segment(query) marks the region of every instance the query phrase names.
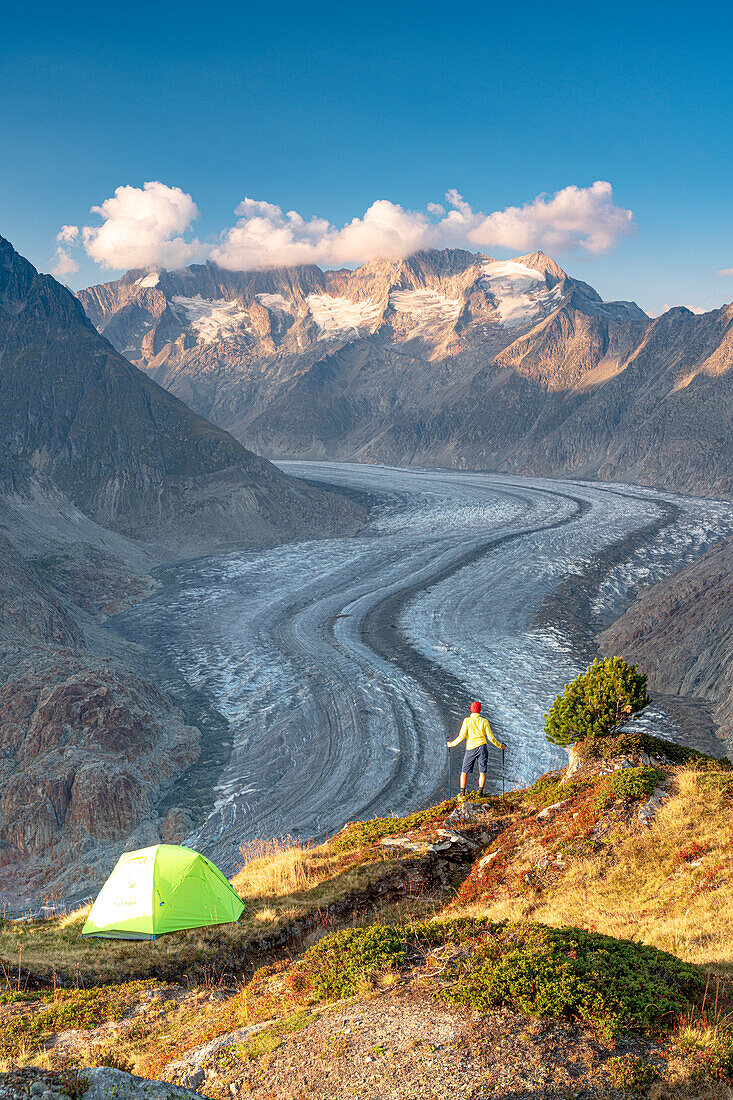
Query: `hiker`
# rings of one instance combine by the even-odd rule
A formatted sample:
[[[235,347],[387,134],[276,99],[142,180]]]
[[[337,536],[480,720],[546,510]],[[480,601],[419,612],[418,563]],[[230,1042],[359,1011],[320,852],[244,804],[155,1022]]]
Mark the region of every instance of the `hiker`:
[[[447,742],[448,748],[454,747],[467,738],[467,742],[460,778],[460,793],[465,796],[468,774],[473,771],[474,766],[478,761],[479,771],[479,782],[478,795],[483,796],[488,760],[487,737],[497,747],[504,750],[505,744],[496,740],[488,721],[481,716],[481,703],[473,701],[470,708],[471,714],[463,722],[458,736],[452,741]]]

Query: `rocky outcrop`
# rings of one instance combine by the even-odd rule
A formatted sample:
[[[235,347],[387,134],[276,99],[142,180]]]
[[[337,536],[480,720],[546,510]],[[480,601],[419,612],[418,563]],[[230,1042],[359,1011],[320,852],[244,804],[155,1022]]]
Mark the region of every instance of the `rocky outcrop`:
[[[733,539],[716,546],[701,558],[642,594],[620,619],[601,635],[600,641],[603,652],[620,654],[639,665],[648,674],[650,690],[702,699],[712,706],[721,737],[733,749],[733,570]]]
[[[49,1072],[32,1067],[14,1068],[9,1072],[0,1074],[0,1100],[77,1100],[82,1096],[87,1100],[200,1100],[200,1094],[184,1087],[153,1079],[146,1079],[112,1067],[99,1066],[67,1070],[63,1072]]]
[[[642,482],[710,495],[733,493],[733,458],[727,445],[733,425],[733,306],[698,316],[680,306],[652,322],[633,302],[604,302],[590,286],[569,276],[542,252],[503,261],[459,250],[423,252],[402,261],[373,260],[354,271],[320,271],[314,267],[243,273],[195,265],[184,272],[130,273],[117,281],[78,294],[94,324],[130,359],[167,388],[254,448],[269,455],[412,463]]]
[[[0,687],[0,881],[3,889],[27,895],[42,885],[53,891],[53,884],[67,892],[75,885],[96,880],[104,867],[141,826],[156,840],[156,804],[160,795],[198,756],[199,731],[185,723],[184,716],[157,687],[133,675],[91,663],[64,650],[39,662],[35,661]]]

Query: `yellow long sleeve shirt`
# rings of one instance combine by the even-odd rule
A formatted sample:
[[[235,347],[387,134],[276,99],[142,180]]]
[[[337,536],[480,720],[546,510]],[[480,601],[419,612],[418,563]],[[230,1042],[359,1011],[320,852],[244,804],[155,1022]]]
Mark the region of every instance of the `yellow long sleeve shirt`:
[[[488,721],[479,714],[472,714],[463,721],[459,734],[453,741],[449,742],[450,748],[455,746],[467,738],[467,751],[487,743],[488,738],[496,747],[501,748],[501,744],[494,736]]]

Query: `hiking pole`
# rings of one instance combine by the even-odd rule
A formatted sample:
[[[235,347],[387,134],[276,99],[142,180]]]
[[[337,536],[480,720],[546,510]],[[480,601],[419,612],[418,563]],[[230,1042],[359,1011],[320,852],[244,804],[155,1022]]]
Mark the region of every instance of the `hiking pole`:
[[[448,800],[451,796],[451,757],[450,748],[447,749],[448,755]]]
[[[504,799],[505,789],[504,766],[504,755],[505,751],[503,747],[502,748],[502,799]]]

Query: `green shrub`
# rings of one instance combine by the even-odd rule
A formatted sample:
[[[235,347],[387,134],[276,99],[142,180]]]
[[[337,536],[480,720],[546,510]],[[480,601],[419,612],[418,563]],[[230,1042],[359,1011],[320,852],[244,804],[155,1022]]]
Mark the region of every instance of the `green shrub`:
[[[39,1049],[48,1037],[61,1031],[77,1028],[92,1029],[107,1021],[121,1018],[139,1001],[141,992],[155,987],[157,983],[150,981],[137,981],[120,985],[99,987],[88,990],[56,990],[53,1000],[45,1002],[41,1011],[17,1016],[6,1023],[0,1031],[0,1055],[14,1057],[21,1049],[30,1050]]]
[[[395,970],[425,958],[432,948],[450,943],[464,948],[447,964],[442,960],[439,996],[453,1003],[468,1005],[483,1012],[502,1003],[536,1016],[577,1018],[610,1037],[632,1027],[660,1033],[673,1025],[681,1012],[690,1011],[706,985],[700,969],[649,946],[571,928],[559,929],[538,925],[495,923],[485,920],[461,919],[452,921],[348,930],[330,935],[309,949],[290,971],[289,981],[295,994],[312,1002],[355,996],[370,977],[386,970]]]
[[[665,773],[659,769],[651,768],[635,767],[637,768],[622,768],[612,773],[603,783],[596,800],[596,808],[601,812],[611,803],[615,801],[633,802],[651,797],[658,783],[665,779]]]
[[[14,1004],[20,1002],[44,1000],[49,996],[35,991],[4,991],[0,993],[0,1005]]]
[[[380,972],[397,968],[405,961],[407,932],[404,928],[374,925],[363,929],[349,929],[329,935],[307,950],[291,977],[294,990],[320,1001],[331,1001],[354,995],[369,978]]]
[[[592,781],[584,780],[572,780],[561,784],[562,773],[551,774],[538,778],[525,792],[534,802],[537,809],[542,809],[562,800],[574,797],[592,785]]]
[[[662,1074],[659,1067],[634,1054],[629,1054],[622,1056],[610,1058],[605,1064],[611,1082],[615,1087],[624,1089],[631,1092],[640,1092],[661,1078]]]
[[[621,755],[638,755],[644,753],[653,756],[664,757],[674,764],[692,764],[703,770],[710,769],[727,772],[733,770],[730,762],[725,758],[718,760],[694,749],[633,729],[623,731],[604,737],[596,737],[581,741],[575,746],[575,751],[580,759],[589,761],[610,758]]]
[[[466,1004],[483,1011],[504,1003],[533,1015],[548,1017],[565,1016],[582,1020],[609,1038],[631,1027],[657,1032],[671,1026],[680,1012],[688,1009],[705,985],[700,971],[673,956],[644,945],[574,929],[555,929],[542,926],[506,926],[501,933],[483,944],[465,966],[460,980],[444,990],[442,996],[453,1003]]]
[[[351,851],[370,846],[387,836],[408,831],[447,815],[456,806],[453,799],[433,807],[402,817],[389,817],[375,818],[365,822],[351,822],[330,841],[333,850],[340,853]],[[484,799],[484,804],[489,800]]]
[[[564,747],[586,739],[606,737],[615,733],[648,705],[650,700],[646,692],[647,678],[638,671],[638,666],[630,666],[618,656],[602,660],[596,659],[587,670],[566,686],[562,695],[558,695],[545,718],[545,736],[549,742]]]

